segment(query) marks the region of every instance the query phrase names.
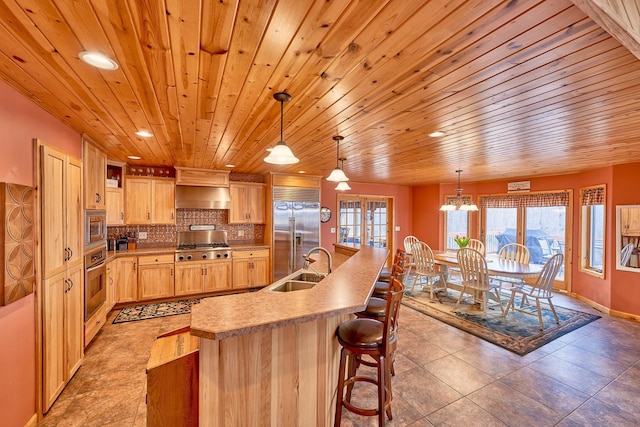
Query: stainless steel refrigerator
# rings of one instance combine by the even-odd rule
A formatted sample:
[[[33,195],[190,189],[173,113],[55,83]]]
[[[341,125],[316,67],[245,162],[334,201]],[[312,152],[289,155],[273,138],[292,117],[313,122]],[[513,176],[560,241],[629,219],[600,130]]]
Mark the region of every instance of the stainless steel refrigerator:
[[[303,256],[312,248],[320,245],[320,212],[319,189],[280,187],[273,187],[273,274],[275,281],[303,267],[304,261]]]

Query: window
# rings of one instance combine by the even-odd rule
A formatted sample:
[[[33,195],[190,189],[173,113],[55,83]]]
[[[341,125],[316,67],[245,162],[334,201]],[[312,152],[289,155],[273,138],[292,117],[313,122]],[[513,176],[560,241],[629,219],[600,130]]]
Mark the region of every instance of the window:
[[[458,249],[458,246],[454,240],[456,236],[469,236],[469,218],[470,212],[461,210],[452,210],[448,211],[445,211],[445,228],[446,232],[445,237],[445,250]]]
[[[605,232],[605,185],[587,187],[580,190],[581,215],[580,267],[581,271],[594,274],[600,277],[604,277],[604,256],[605,246],[604,242]]]

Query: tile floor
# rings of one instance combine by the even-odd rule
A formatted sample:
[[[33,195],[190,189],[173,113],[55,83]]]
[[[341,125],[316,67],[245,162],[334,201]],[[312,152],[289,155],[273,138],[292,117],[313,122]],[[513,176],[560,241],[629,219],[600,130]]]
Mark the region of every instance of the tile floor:
[[[386,422],[388,426],[639,426],[640,420],[640,323],[608,316],[566,335],[523,357],[516,355],[403,306],[401,313],[400,339],[395,363],[396,375],[392,380],[394,397],[392,405],[394,420]],[[185,315],[112,325],[116,313],[112,311],[107,324],[88,348],[82,366],[39,426],[146,426],[146,394],[145,368],[152,342],[161,333],[186,325],[190,319]],[[357,416],[344,411],[342,426],[377,426],[376,419]],[[591,311],[590,306],[558,294],[554,299],[557,305]],[[366,400],[372,399],[375,390],[361,389],[357,395]]]

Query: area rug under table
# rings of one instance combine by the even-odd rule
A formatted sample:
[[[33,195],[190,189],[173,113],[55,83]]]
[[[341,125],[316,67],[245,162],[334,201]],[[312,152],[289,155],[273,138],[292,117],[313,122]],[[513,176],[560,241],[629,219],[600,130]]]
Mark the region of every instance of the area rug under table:
[[[457,291],[449,290],[447,295],[441,292],[438,298],[430,299],[429,293],[416,290],[413,295],[405,295],[402,304],[413,309],[485,340],[520,355],[524,355],[564,335],[596,320],[601,316],[554,305],[561,323],[556,324],[553,314],[548,306],[542,305],[542,312],[544,331],[540,331],[537,313],[534,308],[531,314],[510,310],[507,317],[503,317],[498,305],[488,305],[487,310],[487,318],[484,320],[479,304],[473,304],[470,297],[461,303],[458,310],[454,310],[458,295]],[[508,301],[508,296],[504,297],[504,307]]]
[[[167,302],[155,303],[127,307],[123,308],[113,321],[113,324],[163,317],[183,314],[187,314],[191,312],[191,306],[200,302],[199,298],[191,299]]]

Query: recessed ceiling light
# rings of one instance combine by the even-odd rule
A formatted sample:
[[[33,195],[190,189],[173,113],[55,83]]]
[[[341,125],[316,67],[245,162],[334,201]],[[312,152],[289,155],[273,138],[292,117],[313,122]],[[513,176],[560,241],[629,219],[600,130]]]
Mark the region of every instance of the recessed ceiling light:
[[[300,174],[304,174],[307,172],[303,170],[299,170],[298,173]]]
[[[430,137],[440,137],[445,135],[445,132],[441,131],[436,131],[429,134]]]
[[[126,157],[130,158],[128,159],[135,160],[139,160],[142,158],[139,156],[131,155]]]
[[[115,70],[118,68],[118,64],[113,60],[102,53],[89,51],[82,51],[78,53],[81,60],[88,64],[100,69],[109,70]]]
[[[149,132],[144,130],[140,130],[140,131],[135,132],[135,134],[141,137],[146,137],[144,138],[152,137],[153,135],[153,134]]]
[[[235,166],[234,164],[226,164],[225,167],[232,168],[236,167]]]

